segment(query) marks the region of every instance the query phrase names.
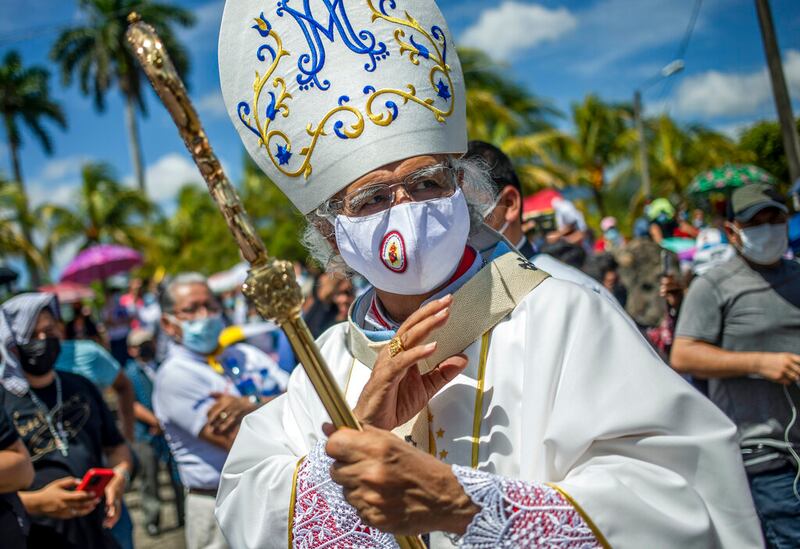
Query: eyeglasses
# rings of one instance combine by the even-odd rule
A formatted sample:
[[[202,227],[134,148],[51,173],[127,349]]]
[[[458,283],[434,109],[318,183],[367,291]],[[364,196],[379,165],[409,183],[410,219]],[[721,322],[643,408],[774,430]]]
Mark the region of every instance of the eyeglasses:
[[[208,302],[204,303],[198,303],[182,309],[175,310],[176,315],[180,315],[188,317],[193,317],[199,314],[201,310],[205,311],[206,316],[212,316],[221,313],[221,306],[215,302]]]
[[[449,165],[437,164],[419,170],[407,176],[401,181],[393,183],[381,183],[371,184],[356,190],[346,195],[341,199],[332,199],[325,203],[317,212],[323,215],[332,215],[343,214],[350,217],[363,217],[384,211],[392,207],[396,201],[398,187],[402,187],[406,194],[415,202],[422,202],[452,196],[457,187],[454,169]]]

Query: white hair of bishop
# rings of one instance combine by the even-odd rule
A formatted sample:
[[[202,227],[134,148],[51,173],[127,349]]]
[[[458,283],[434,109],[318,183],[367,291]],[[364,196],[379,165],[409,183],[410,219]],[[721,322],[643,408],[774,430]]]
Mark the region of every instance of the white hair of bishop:
[[[348,184],[375,169],[392,162],[424,154],[463,154],[467,147],[463,74],[445,19],[433,0],[227,0],[220,33],[219,67],[225,106],[250,155],[304,215],[309,213]]]

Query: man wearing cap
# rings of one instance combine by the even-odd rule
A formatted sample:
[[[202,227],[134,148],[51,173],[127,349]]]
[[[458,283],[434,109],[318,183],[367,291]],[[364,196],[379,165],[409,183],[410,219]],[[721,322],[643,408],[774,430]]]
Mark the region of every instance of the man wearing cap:
[[[800,177],[793,184],[790,189],[791,202],[795,213],[790,216],[788,223],[789,246],[796,258],[800,256]]]
[[[333,326],[317,340],[320,350],[364,430],[334,429],[303,370],[293,372],[286,394],[245,417],[223,470],[215,514],[231,547],[395,547],[391,534],[425,535],[430,547],[541,546],[608,547],[757,547],[762,543],[730,421],[659,361],[626,318],[607,301],[577,285],[549,277],[516,253],[483,225],[483,214],[494,199],[489,174],[474,162],[460,158],[467,149],[463,77],[453,41],[435,2],[428,0],[299,3],[284,0],[272,6],[253,0],[228,0],[220,34],[220,75],[227,108],[250,154],[310,221],[304,240],[327,268],[356,271],[372,284],[353,304],[347,321]]]
[[[766,539],[770,547],[800,547],[800,500],[796,496],[797,450],[800,445],[800,426],[794,419],[800,400],[800,278],[800,265],[782,257],[787,249],[787,206],[770,185],[754,184],[735,190],[731,203],[732,217],[726,226],[727,235],[738,254],[727,262],[715,266],[694,280],[683,303],[671,356],[672,366],[680,372],[708,379],[709,396],[737,425],[743,459]]]

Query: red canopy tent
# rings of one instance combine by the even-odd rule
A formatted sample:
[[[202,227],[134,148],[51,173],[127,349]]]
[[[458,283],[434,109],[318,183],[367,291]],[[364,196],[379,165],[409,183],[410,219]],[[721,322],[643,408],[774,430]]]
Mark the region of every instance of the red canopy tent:
[[[523,201],[523,219],[527,219],[553,213],[553,208],[552,204],[555,199],[563,197],[561,193],[555,189],[551,188],[547,188],[527,197]]]

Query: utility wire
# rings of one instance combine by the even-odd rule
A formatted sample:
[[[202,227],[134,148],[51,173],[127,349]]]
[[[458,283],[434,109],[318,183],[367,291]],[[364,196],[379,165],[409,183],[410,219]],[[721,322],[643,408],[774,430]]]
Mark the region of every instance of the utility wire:
[[[696,25],[702,4],[702,0],[696,0],[684,37],[676,55],[675,59],[684,59],[693,33]]]
[[[675,56],[674,59],[685,61],[685,57],[694,31],[697,23],[702,5],[702,0],[696,0],[683,38]],[[669,98],[675,83],[682,75],[677,75],[679,78],[671,78],[666,81],[659,96],[659,101],[662,101],[667,96],[665,112],[669,114],[671,107],[671,101]]]

